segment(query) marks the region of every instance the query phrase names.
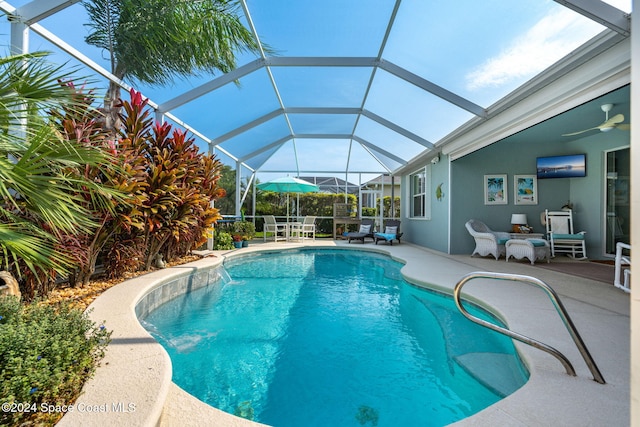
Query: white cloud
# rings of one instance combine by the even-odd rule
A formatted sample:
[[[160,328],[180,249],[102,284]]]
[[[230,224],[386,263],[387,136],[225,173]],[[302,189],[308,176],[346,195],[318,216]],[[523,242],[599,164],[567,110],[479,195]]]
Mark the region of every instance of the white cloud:
[[[520,37],[514,40],[505,50],[495,57],[491,58],[466,75],[467,87],[470,91],[506,85],[515,81],[520,82],[537,74],[601,31],[602,27],[594,22],[568,9],[561,9],[547,15]]]

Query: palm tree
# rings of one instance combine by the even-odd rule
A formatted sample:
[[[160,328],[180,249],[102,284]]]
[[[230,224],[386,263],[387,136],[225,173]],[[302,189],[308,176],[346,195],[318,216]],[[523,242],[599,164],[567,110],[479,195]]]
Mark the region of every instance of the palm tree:
[[[34,53],[0,58],[0,267],[20,277],[26,272],[30,272],[31,277],[40,277],[48,271],[64,273],[73,265],[72,257],[61,248],[59,240],[63,235],[72,235],[79,232],[88,232],[93,226],[92,220],[75,195],[81,194],[81,190],[100,193],[100,189],[95,183],[85,180],[73,170],[85,165],[97,165],[105,160],[105,151],[65,140],[57,129],[47,118],[48,110],[73,106],[73,94],[69,86],[59,83],[70,78],[72,71],[64,72],[61,67],[54,67],[43,60],[44,53]]]
[[[109,54],[112,74],[122,80],[127,78],[149,84],[162,85],[172,82],[175,78],[205,73],[228,72],[236,68],[236,53],[244,51],[260,53],[259,43],[241,22],[238,13],[239,5],[237,0],[88,0],[83,2],[89,16],[90,33],[84,41],[103,50]],[[120,87],[111,81],[104,105],[110,114],[106,127],[111,130],[116,128]]]

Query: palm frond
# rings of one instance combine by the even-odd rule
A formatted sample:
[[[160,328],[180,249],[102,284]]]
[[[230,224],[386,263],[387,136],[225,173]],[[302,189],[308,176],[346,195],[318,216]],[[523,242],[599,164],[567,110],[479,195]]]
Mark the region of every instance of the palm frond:
[[[10,223],[0,222],[0,259],[3,269],[17,272],[17,275],[21,274],[19,269],[11,269],[10,264],[16,264],[23,262],[34,274],[38,268],[51,269],[61,272],[66,272],[72,265],[71,259],[57,252],[55,248],[56,243],[54,236],[36,227],[31,222],[15,219]]]
[[[90,21],[86,26],[90,28],[90,34],[85,38],[85,42],[104,50],[107,53],[112,65],[112,74],[115,69],[115,58],[114,53],[117,49],[115,33],[120,15],[120,0],[94,0],[81,2],[87,11]]]
[[[26,266],[36,275],[53,268],[62,274],[71,264],[71,258],[59,245],[59,236],[87,232],[96,226],[82,197],[87,192],[95,191],[98,198],[104,196],[104,204],[109,205],[109,195],[99,187],[98,183],[87,180],[78,171],[86,165],[98,166],[105,163],[106,152],[95,147],[66,139],[48,118],[49,111],[56,109],[71,111],[85,107],[82,99],[74,95],[73,86],[60,83],[72,78],[72,72],[46,62],[42,54],[0,57],[0,262],[6,266],[12,264],[14,273],[20,274],[19,267]]]
[[[107,50],[107,37],[115,37],[108,46],[114,54],[112,66],[118,77],[128,76],[142,82],[158,85],[165,85],[180,77],[204,73],[227,72],[236,67],[236,55],[240,52],[260,53],[260,47],[250,31],[241,23],[238,2],[234,0],[185,1],[181,0],[95,0],[83,2],[88,9],[94,31],[88,42]],[[113,7],[113,3],[118,3],[118,7]]]
[[[7,122],[11,118],[23,120],[25,115],[38,110],[43,110],[56,107],[64,103],[69,103],[70,89],[61,85],[58,81],[69,79],[73,76],[74,70],[66,70],[64,65],[53,65],[42,59],[47,55],[46,51],[34,54],[14,55],[4,58],[0,63],[0,120]]]

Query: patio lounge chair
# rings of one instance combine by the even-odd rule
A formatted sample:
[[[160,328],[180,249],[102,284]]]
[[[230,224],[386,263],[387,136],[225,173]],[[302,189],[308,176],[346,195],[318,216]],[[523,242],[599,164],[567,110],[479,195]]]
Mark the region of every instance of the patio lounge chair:
[[[360,224],[358,232],[350,232],[346,234],[347,239],[349,244],[353,240],[361,240],[364,244],[366,238],[370,238],[374,241],[374,235],[375,221],[372,219],[363,219]]]
[[[264,218],[263,239],[266,243],[267,233],[272,231],[274,234],[274,241],[283,240],[287,239],[287,223],[278,223],[273,215],[265,215]],[[282,233],[281,237],[278,233]]]
[[[374,239],[377,246],[378,242],[383,240],[387,242],[391,245],[393,244],[393,240],[397,240],[401,244],[401,238],[403,234],[400,230],[401,220],[386,220],[384,224],[384,233],[380,232],[374,234]]]
[[[476,246],[471,256],[475,255],[476,253],[482,256],[493,255],[497,261],[500,256],[504,256],[506,252],[505,244],[510,238],[509,233],[492,231],[488,226],[479,220],[471,219],[464,225],[473,238],[474,238]]]

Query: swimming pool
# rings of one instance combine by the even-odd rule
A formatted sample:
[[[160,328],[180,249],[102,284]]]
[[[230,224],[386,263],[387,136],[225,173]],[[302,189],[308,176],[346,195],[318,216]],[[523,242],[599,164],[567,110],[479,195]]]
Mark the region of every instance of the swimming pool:
[[[149,314],[143,321],[151,333],[165,346],[172,360],[174,382],[201,400],[225,411],[276,426],[445,425],[475,413],[519,388],[528,379],[509,340],[470,322],[460,315],[449,297],[415,287],[403,281],[399,273],[401,265],[385,256],[348,250],[298,250],[229,260],[225,265],[231,281],[222,281],[172,300]]]

